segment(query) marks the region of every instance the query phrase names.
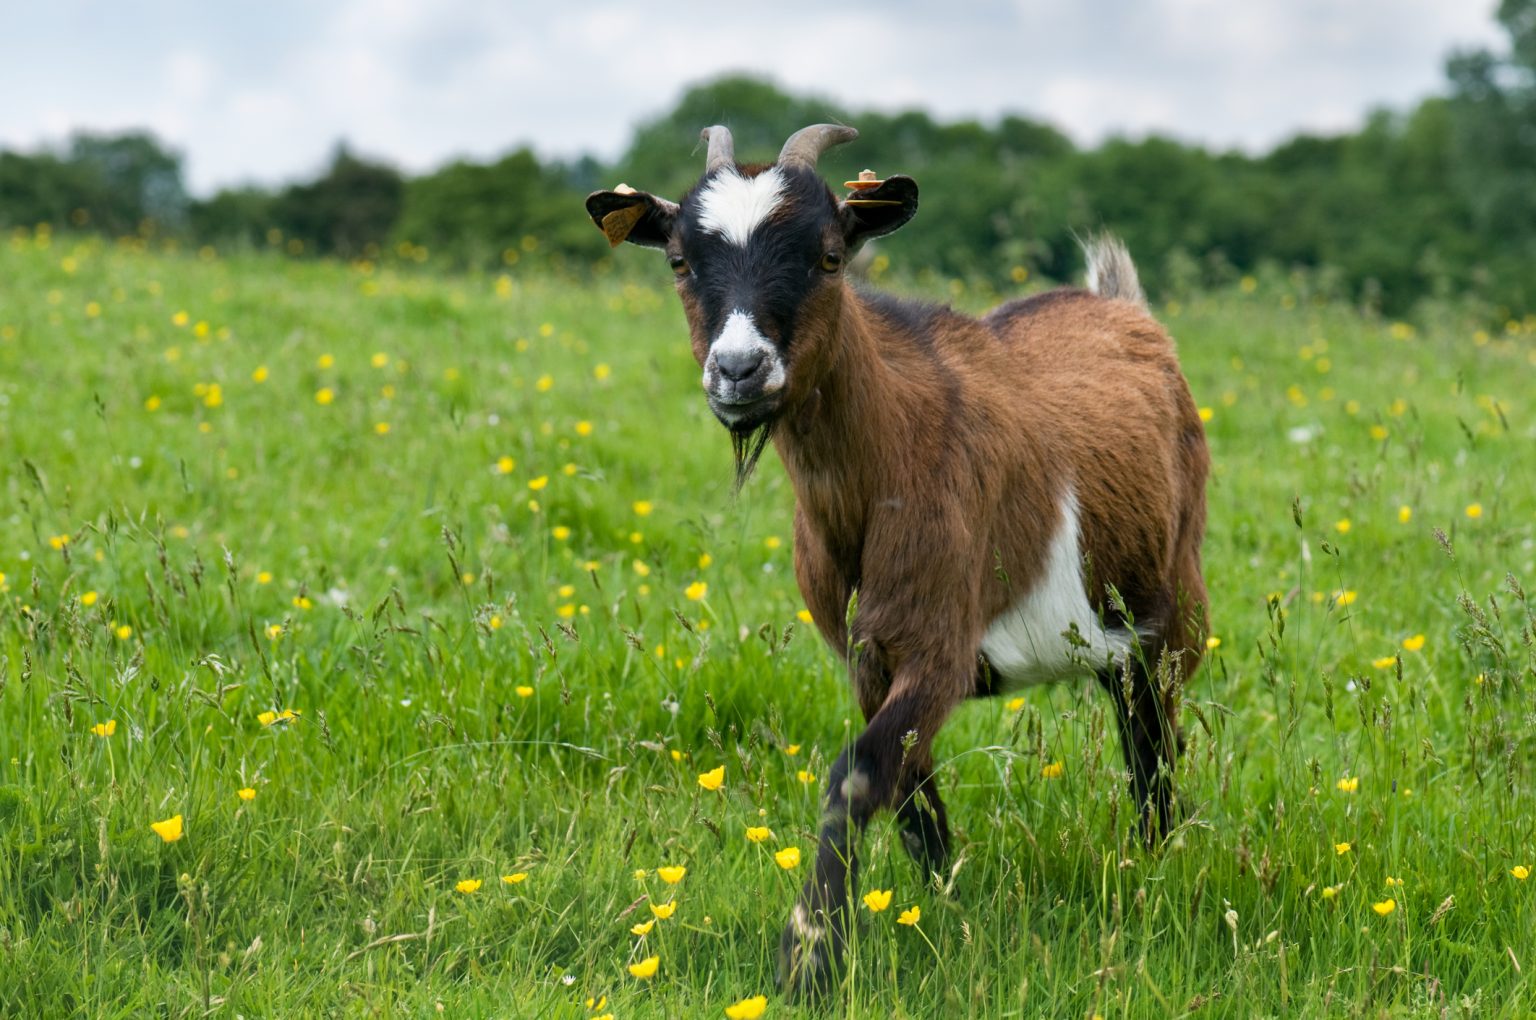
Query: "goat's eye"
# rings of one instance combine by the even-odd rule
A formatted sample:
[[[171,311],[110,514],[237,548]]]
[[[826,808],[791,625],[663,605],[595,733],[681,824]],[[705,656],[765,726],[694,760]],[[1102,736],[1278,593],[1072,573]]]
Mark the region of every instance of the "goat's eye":
[[[822,271],[828,273],[835,273],[840,269],[843,263],[843,258],[841,254],[834,251],[826,253],[822,258],[819,265]]]
[[[690,268],[686,260],[681,255],[669,257],[669,263],[674,274],[678,277],[682,277],[689,274]]]

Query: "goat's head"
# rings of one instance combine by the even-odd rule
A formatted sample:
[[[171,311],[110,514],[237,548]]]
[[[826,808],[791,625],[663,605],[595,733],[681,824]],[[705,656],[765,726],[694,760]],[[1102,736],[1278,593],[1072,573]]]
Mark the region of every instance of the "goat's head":
[[[895,231],[916,213],[919,189],[910,177],[895,176],[849,200],[838,200],[816,172],[816,160],[827,147],[852,140],[858,133],[851,128],[824,124],[803,128],[788,139],[774,164],[738,165],[730,132],[721,125],[705,129],[708,151],[705,174],[678,204],[628,187],[594,193],[585,200],[589,215],[615,246],[622,241],[665,250],[685,311],[711,412],[731,431],[737,457],[738,483],[747,476],[779,416],[811,395],[827,367],[836,361],[835,343],[844,290],[843,269],[864,241]]]

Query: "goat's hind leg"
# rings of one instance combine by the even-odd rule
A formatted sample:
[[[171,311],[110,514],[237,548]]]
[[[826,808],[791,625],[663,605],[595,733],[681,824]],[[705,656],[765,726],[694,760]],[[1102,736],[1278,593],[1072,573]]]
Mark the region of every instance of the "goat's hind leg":
[[[1155,678],[1138,658],[1134,657],[1117,669],[1106,667],[1096,672],[1099,681],[1114,700],[1122,750],[1131,775],[1131,790],[1139,815],[1143,838],[1150,844],[1169,834],[1173,821],[1173,773],[1179,748],[1177,721],[1168,718]]]

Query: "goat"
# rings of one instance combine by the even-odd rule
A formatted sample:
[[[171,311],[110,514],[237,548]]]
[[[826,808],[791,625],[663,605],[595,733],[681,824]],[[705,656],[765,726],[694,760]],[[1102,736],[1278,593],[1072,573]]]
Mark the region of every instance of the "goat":
[[[978,320],[943,307],[895,299],[852,284],[843,270],[860,246],[905,224],[918,210],[918,189],[911,177],[895,176],[840,202],[814,170],[821,152],[858,134],[848,126],[816,125],[794,133],[771,165],[738,165],[727,129],[708,127],[706,173],[678,204],[621,185],[587,197],[587,212],[615,247],[623,240],[667,252],[709,405],[734,441],[738,489],[770,438],[795,489],[794,560],[800,591],[824,640],[844,658],[867,727],[830,769],[814,865],[781,939],[780,978],[790,993],[825,988],[842,961],[856,882],[855,840],[878,809],[894,808],[907,851],[929,872],[942,869],[951,846],[945,808],[934,778],[931,742],[954,707],[969,698],[1093,673],[1113,699],[1132,792],[1147,840],[1170,832],[1180,686],[1202,658],[1207,599],[1200,563],[1209,457],[1202,424],[1168,336],[1148,312],[1134,265],[1118,240],[1089,241],[1087,289],[1062,288],[1005,303]]]

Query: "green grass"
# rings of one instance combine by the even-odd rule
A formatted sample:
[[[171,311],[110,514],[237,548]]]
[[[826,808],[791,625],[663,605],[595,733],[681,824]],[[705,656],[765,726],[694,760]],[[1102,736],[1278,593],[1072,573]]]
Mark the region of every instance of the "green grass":
[[[1156,853],[1136,839],[1106,701],[1088,683],[963,707],[936,746],[961,856],[941,887],[923,881],[884,819],[865,838],[867,887],[895,890],[892,909],[863,916],[847,984],[822,1008],[785,1005],[773,990],[777,935],[809,861],[819,792],[796,772],[826,773],[859,715],[834,657],[797,618],[787,482],[773,457],[733,501],[728,440],[707,413],[665,269],[594,284],[238,258],[151,255],[97,241],[19,236],[0,242],[0,572],[0,1016],[376,1016],[715,1017],[738,998],[767,993],[770,1017],[1236,1016],[1527,1015],[1536,1007],[1536,881],[1512,877],[1515,865],[1536,866],[1534,611],[1518,588],[1536,589],[1536,322],[1487,338],[1449,314],[1410,330],[1311,302],[1303,281],[1279,277],[1160,310],[1180,345],[1215,455],[1205,562],[1219,644],[1186,693],[1189,751],[1177,776],[1188,823]],[[651,915],[646,897],[679,905],[641,941],[628,929]],[[181,814],[186,836],[164,843],[149,823]],[[660,974],[640,982],[624,966],[654,953]],[[771,852],[790,845],[808,862],[787,874]],[[695,776],[721,764],[725,787],[706,793]],[[688,867],[675,889],[655,877],[658,864]],[[258,714],[288,708],[298,719],[264,726]],[[923,910],[919,930],[894,922],[912,904]],[[777,835],[761,846],[743,838],[758,823]]]

